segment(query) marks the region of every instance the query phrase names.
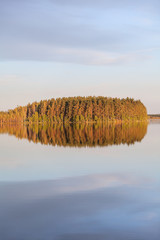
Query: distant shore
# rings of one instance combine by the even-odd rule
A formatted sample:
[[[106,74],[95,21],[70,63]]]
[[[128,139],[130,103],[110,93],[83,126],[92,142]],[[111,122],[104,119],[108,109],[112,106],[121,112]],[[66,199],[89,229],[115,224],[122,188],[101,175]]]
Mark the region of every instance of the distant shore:
[[[148,114],[148,118],[151,119],[160,119],[160,114]]]

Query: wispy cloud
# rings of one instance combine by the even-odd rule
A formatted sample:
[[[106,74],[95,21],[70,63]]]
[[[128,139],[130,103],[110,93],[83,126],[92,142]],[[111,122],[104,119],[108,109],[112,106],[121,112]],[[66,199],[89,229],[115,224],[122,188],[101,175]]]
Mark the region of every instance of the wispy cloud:
[[[26,60],[45,61],[68,62],[84,64],[103,65],[119,63],[125,63],[129,61],[141,60],[148,58],[137,53],[131,54],[129,53],[144,48],[158,48],[159,44],[160,36],[158,28],[159,18],[151,15],[149,11],[143,9],[142,6],[148,6],[155,8],[160,5],[154,0],[151,5],[150,1],[129,1],[125,0],[121,1],[106,1],[102,0],[98,1],[94,0],[80,1],[64,0],[42,1],[13,1],[2,1],[0,20],[3,24],[1,26],[0,51],[0,60]]]
[[[64,48],[45,46],[39,47],[38,49],[34,48],[34,46],[30,48],[29,52],[27,52],[25,48],[25,50],[23,50],[23,46],[19,48],[22,50],[18,52],[17,53],[15,49],[15,54],[11,55],[10,56],[10,51],[6,56],[2,57],[6,60],[8,59],[17,60],[27,60],[46,61],[74,63],[78,64],[91,65],[100,65],[102,66],[114,64],[119,64],[130,63],[139,61],[143,61],[152,58],[151,54],[152,50],[145,50],[133,52],[125,53],[115,53],[102,51],[92,50],[81,48],[82,49],[76,48]],[[32,52],[31,54],[31,50],[32,48]]]

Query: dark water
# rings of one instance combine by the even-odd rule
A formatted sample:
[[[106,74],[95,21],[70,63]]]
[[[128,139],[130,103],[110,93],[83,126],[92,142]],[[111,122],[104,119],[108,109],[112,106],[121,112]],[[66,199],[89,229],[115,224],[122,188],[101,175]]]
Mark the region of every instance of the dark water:
[[[5,240],[65,240],[84,240],[88,239],[97,240],[105,239],[114,240],[160,240],[160,125],[157,121],[147,125],[146,124],[106,126],[91,125],[85,126],[81,125],[73,126],[55,126],[51,127],[41,126],[21,127],[23,126],[4,126],[0,128],[0,231],[0,239]]]

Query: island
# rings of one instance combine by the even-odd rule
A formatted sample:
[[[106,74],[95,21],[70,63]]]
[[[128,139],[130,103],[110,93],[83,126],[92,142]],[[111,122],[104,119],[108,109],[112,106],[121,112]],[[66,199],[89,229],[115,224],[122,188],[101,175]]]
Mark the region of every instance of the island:
[[[9,123],[46,123],[50,124],[55,123],[91,123],[104,122],[102,123],[110,122],[119,123],[123,122],[138,121],[145,121],[148,119],[146,107],[144,105],[140,100],[134,100],[133,98],[119,99],[121,98],[96,97],[82,97],[68,97],[46,100],[42,100],[39,102],[33,102],[31,105],[30,103],[26,106],[19,106],[12,110],[9,110],[5,112],[0,112],[0,124]]]

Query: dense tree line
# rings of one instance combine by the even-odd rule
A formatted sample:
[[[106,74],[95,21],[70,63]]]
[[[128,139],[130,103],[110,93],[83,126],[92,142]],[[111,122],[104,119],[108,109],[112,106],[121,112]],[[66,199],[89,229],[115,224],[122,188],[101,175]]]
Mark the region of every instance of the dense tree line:
[[[124,144],[129,144],[127,145],[133,144],[138,141],[141,141],[144,137],[147,131],[147,122],[134,122],[136,123],[118,124],[79,124],[71,125],[69,124],[65,126],[62,124],[52,126],[32,124],[34,125],[10,125],[4,124],[0,129],[0,133],[7,133],[11,135],[14,135],[20,139],[24,138],[35,143],[39,142],[46,145],[60,146],[81,147],[90,146],[88,147],[101,146],[115,145]]]
[[[66,98],[60,98],[35,102],[24,107],[20,106],[14,109],[7,112],[0,112],[0,123],[11,122],[48,122],[52,123],[65,122],[96,122],[101,121],[105,122],[110,121],[119,121],[142,120],[147,119],[147,112],[145,107],[140,100],[136,101],[130,98],[122,99],[117,98],[97,97],[70,97]]]
[[[150,119],[160,119],[160,114],[149,114],[148,117]]]

